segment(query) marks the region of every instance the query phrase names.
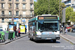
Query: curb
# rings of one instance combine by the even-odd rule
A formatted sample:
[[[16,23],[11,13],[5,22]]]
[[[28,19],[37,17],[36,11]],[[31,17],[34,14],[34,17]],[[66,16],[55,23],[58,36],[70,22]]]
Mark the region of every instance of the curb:
[[[22,38],[27,36],[27,33],[26,35],[19,37],[15,38],[17,39],[9,40],[5,41],[7,42],[1,43],[0,44],[0,45],[4,45],[12,42]]]
[[[75,42],[70,39],[67,38],[61,35],[60,34],[61,37],[70,42],[75,45]]]

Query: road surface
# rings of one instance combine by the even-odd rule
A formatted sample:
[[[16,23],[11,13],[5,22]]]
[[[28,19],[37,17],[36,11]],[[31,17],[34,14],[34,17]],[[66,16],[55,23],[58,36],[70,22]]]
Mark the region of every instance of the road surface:
[[[28,37],[27,36],[25,37],[20,39],[12,42],[8,44],[4,45],[0,45],[0,50],[75,50],[75,45],[74,45],[67,41],[61,38],[61,39],[56,41],[56,43],[54,43],[51,41],[42,41],[38,42],[30,41]]]

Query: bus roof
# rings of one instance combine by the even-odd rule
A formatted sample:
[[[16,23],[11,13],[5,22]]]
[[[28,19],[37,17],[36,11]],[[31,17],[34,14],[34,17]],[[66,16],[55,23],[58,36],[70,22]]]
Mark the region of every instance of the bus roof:
[[[39,15],[35,17],[30,19],[29,22],[36,20],[38,20],[38,17],[50,17],[51,16],[52,17],[56,16],[58,19],[59,21],[59,17],[57,15],[53,15],[47,14],[49,15],[45,14],[43,15]]]

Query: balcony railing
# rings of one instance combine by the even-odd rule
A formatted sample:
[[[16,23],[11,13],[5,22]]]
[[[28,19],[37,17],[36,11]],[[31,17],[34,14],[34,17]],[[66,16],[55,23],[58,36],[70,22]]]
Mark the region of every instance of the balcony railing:
[[[26,7],[21,8],[24,9],[26,9]]]
[[[31,17],[34,17],[34,15],[32,14],[30,15],[14,15],[14,19],[16,17],[29,17],[27,18]],[[2,14],[1,16],[0,14],[0,17],[7,17],[12,18],[12,14],[8,15],[10,14],[6,15]]]
[[[5,16],[3,13],[1,16]]]
[[[24,17],[26,17],[26,15],[21,15]]]
[[[32,15],[26,15],[26,17],[34,17],[33,13]]]
[[[5,0],[0,0],[3,1]]]
[[[16,9],[19,9],[17,6]]]
[[[9,9],[12,9],[12,7],[9,7]]]
[[[5,3],[5,0],[0,0],[0,3]]]
[[[21,3],[19,1],[15,1],[15,3]]]
[[[30,10],[35,10],[32,8],[30,8]]]
[[[34,0],[30,1],[30,3],[35,3],[32,1]]]
[[[8,0],[10,1],[12,0]]]
[[[8,1],[8,3],[12,3],[12,1]]]
[[[26,1],[22,1],[22,3],[28,3]]]
[[[1,9],[4,9],[4,7],[1,7]]]

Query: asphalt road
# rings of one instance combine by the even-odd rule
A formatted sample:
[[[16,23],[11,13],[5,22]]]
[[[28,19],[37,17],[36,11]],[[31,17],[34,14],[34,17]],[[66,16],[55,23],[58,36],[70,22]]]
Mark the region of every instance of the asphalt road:
[[[5,45],[0,45],[0,50],[75,50],[75,45],[72,44],[65,40],[61,38],[61,39],[56,41],[56,43],[54,43],[51,41],[42,41],[38,42],[30,41],[28,37],[25,37],[20,39],[18,40],[17,40]]]
[[[75,32],[68,32],[67,34],[75,37]]]

